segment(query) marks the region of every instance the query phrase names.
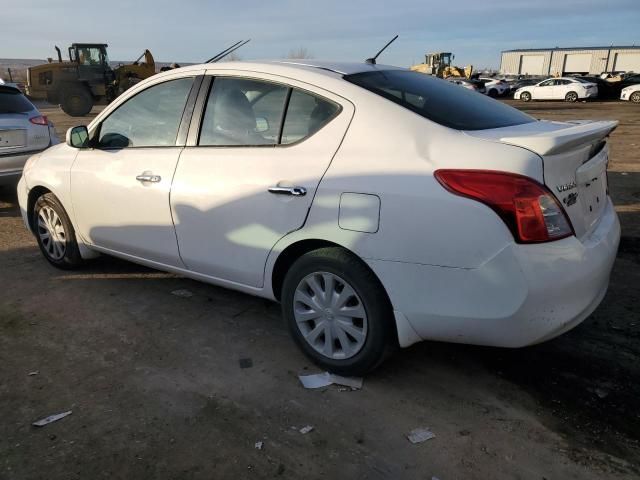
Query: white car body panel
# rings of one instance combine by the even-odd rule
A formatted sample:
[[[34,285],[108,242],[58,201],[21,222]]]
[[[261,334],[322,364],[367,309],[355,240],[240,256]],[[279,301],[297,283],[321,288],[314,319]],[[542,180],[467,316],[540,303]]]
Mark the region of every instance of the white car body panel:
[[[121,103],[152,84],[187,75],[207,73],[265,78],[316,92],[341,104],[344,110],[316,134],[294,146],[241,148],[171,147],[149,168],[142,153],[118,160],[111,152],[80,151],[64,145],[54,147],[28,164],[18,188],[19,202],[26,222],[30,190],[37,186],[51,190],[61,201],[87,248],[274,300],[273,270],[281,253],[294,244],[312,239],[342,246],[363,259],[377,275],[391,299],[400,345],[405,346],[423,339],[515,347],[546,340],[581,322],[597,305],[605,293],[620,234],[618,219],[606,194],[596,216],[588,219],[576,236],[545,244],[518,245],[503,221],[490,208],[476,201],[451,194],[434,179],[433,172],[441,168],[499,170],[525,175],[541,183],[582,179],[595,171],[601,176],[608,149],[590,159],[590,148],[616,126],[610,121],[580,125],[557,122],[541,122],[484,131],[458,131],[434,123],[345,80],[341,74],[386,67],[314,62],[314,67],[284,61],[269,63],[237,63],[187,67],[151,77],[131,88],[90,123],[90,133]],[[306,197],[272,197],[264,192],[273,182],[307,187]],[[146,169],[162,176],[162,182],[146,187],[134,179]],[[587,160],[582,172],[577,159]]]

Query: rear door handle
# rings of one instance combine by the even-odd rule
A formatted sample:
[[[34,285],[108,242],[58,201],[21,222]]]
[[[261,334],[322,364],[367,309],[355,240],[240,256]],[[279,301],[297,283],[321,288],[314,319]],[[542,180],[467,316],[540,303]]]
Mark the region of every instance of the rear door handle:
[[[157,183],[161,181],[161,176],[157,175],[146,174],[142,174],[137,176],[136,175],[136,180],[140,181],[141,182],[148,182]]]
[[[269,187],[268,190],[271,193],[284,195],[299,196],[304,196],[307,192],[306,188],[298,186],[294,187],[279,187]]]

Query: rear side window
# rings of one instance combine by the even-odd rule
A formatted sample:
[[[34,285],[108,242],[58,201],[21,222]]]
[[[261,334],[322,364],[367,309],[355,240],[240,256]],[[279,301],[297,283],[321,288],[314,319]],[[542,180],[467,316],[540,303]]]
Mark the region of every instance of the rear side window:
[[[334,118],[340,109],[338,105],[321,97],[281,84],[253,79],[226,77],[218,77],[214,81],[208,98],[200,132],[199,146],[270,146],[291,144],[304,139],[316,132]]]
[[[167,146],[175,146],[180,122],[193,81],[193,77],[188,77],[169,81],[152,86],[135,95],[120,106],[105,119],[100,126],[99,139],[99,147],[108,148]]]
[[[291,95],[283,128],[281,144],[288,144],[296,142],[306,137],[311,135],[317,131],[335,116],[339,109],[338,105],[313,95],[294,89]]]
[[[384,71],[367,72],[350,75],[343,77],[348,81],[386,98],[426,118],[444,126],[461,130],[478,130],[504,127],[534,122],[533,118],[512,107],[467,89],[463,89],[452,83],[420,73],[404,70],[388,70]]]
[[[0,114],[5,113],[23,113],[32,111],[35,107],[16,89],[4,87],[5,88],[0,87]]]

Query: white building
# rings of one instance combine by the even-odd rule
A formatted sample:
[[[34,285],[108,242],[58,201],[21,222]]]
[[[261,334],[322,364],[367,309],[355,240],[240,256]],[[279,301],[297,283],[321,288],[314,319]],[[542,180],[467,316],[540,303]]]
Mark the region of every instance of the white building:
[[[640,46],[611,46],[609,47],[563,48],[507,50],[502,52],[500,72],[504,74],[520,74],[548,76],[559,76],[567,74],[586,74],[597,75],[603,72],[640,72]]]

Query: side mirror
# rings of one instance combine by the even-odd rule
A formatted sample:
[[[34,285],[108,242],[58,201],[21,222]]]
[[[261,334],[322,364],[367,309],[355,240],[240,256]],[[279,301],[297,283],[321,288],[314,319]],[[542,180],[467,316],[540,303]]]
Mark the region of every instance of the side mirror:
[[[265,132],[269,130],[269,124],[267,119],[263,117],[257,117],[256,120],[256,132],[261,133]]]
[[[88,148],[89,138],[88,130],[86,126],[77,126],[71,128],[67,130],[66,135],[66,142],[68,146],[75,148]]]

